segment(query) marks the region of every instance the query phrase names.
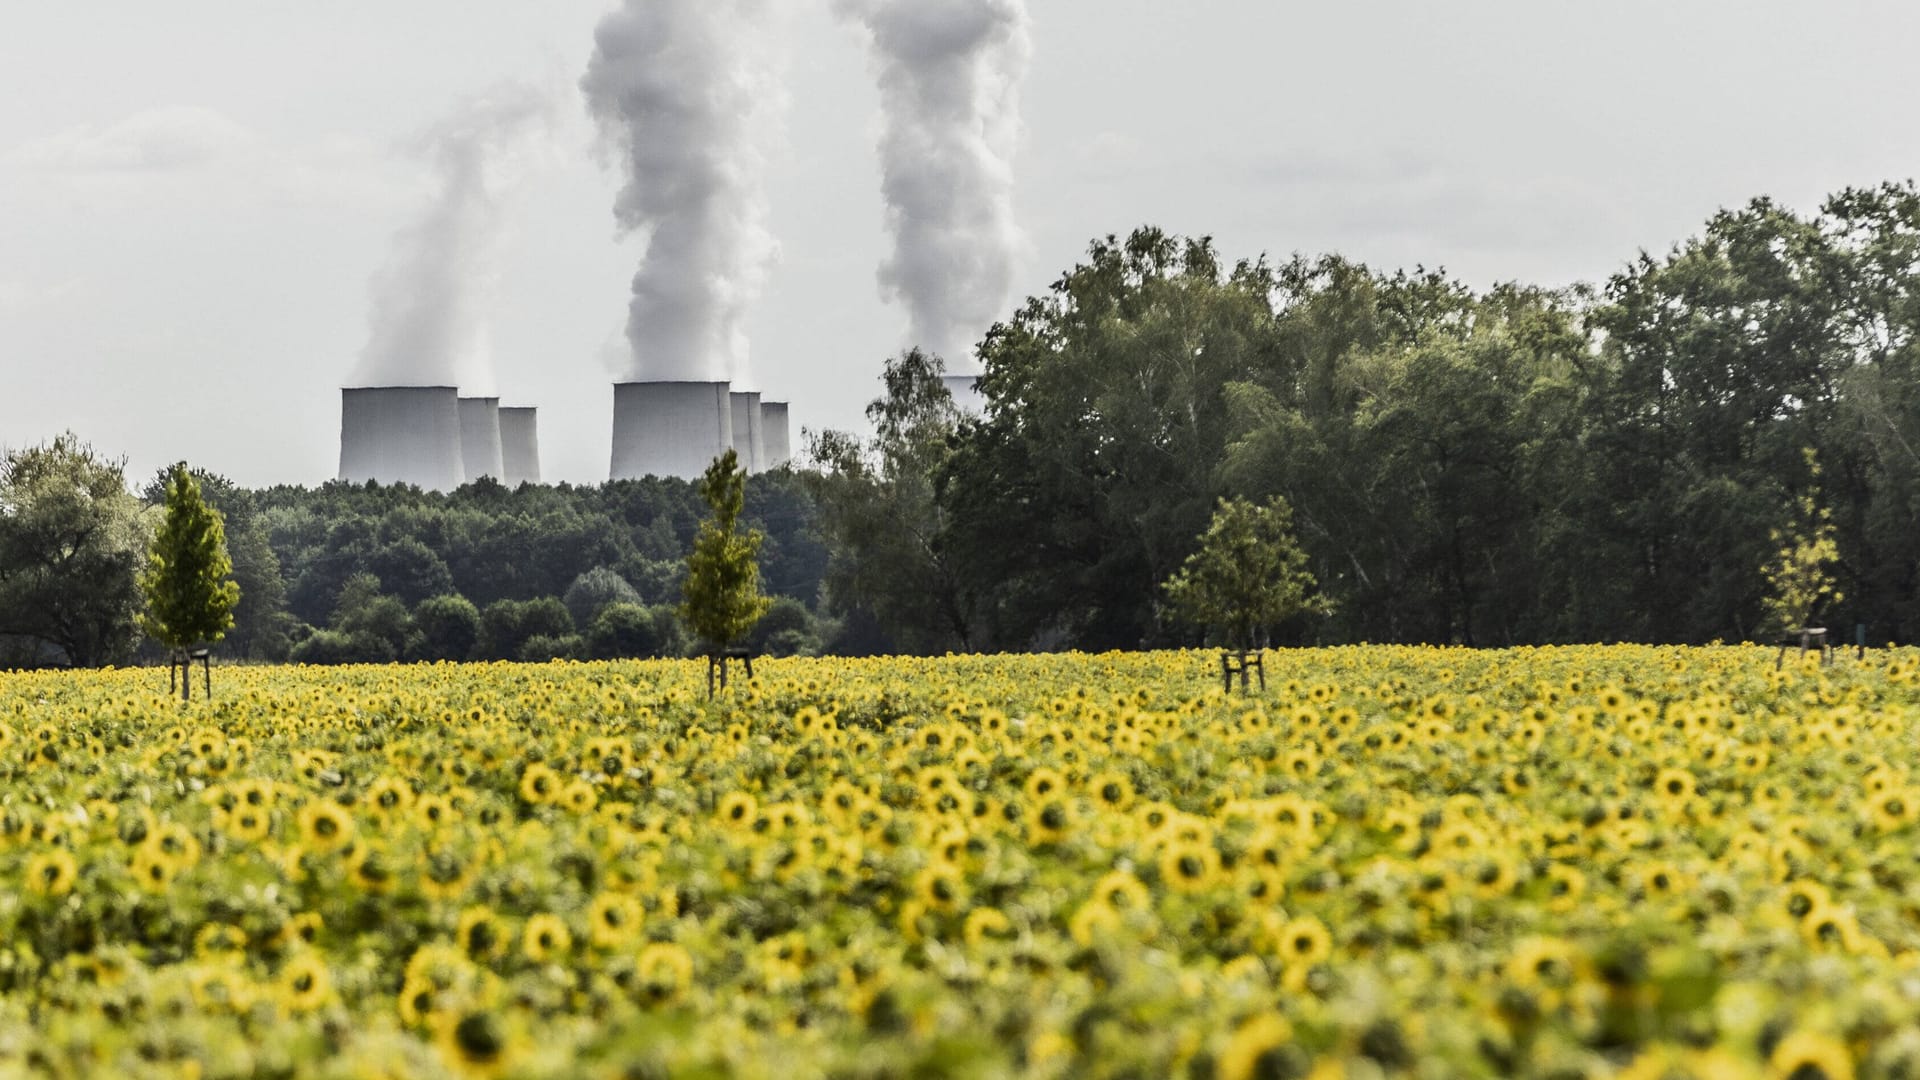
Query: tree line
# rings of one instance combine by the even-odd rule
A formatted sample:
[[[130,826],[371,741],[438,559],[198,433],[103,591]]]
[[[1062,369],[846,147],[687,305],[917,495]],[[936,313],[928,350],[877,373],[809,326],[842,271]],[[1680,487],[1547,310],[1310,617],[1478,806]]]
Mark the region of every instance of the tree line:
[[[696,483],[653,479],[587,487],[525,485],[514,491],[487,479],[443,495],[405,486],[344,484],[247,490],[214,473],[193,470],[198,493],[219,514],[238,598],[220,652],[232,658],[313,663],[678,656],[697,650],[678,613],[688,559],[708,511]],[[94,666],[160,658],[159,642],[143,639],[140,577],[174,477],[164,469],[137,494],[129,490],[123,462],[106,457],[72,434],[0,457],[0,666]],[[773,596],[773,607],[747,634],[750,646],[776,655],[831,648],[840,624],[815,615],[826,552],[815,532],[811,499],[790,472],[758,475],[746,486],[741,526],[765,534],[757,555],[760,586]]]
[[[1864,624],[1872,641],[1914,641],[1920,624],[1920,195],[1912,183],[1842,191],[1805,216],[1763,198],[1720,213],[1662,255],[1642,253],[1598,286],[1471,288],[1439,270],[1381,272],[1337,256],[1229,260],[1212,241],[1145,229],[1100,240],[1045,293],[1028,299],[977,346],[985,414],[963,416],[941,385],[942,360],[912,350],[888,362],[869,433],[809,432],[803,467],[753,477],[741,520],[766,534],[758,563],[773,606],[753,632],[755,649],[851,653],[1124,648],[1199,643],[1163,587],[1192,556],[1223,498],[1286,506],[1316,602],[1268,629],[1278,642],[1429,642],[1480,646],[1587,641],[1699,642],[1758,638],[1779,620],[1782,582],[1811,582],[1809,616],[1845,632]],[[246,657],[318,661],[673,655],[690,648],[671,614],[704,511],[694,484],[668,480],[508,489],[487,480],[445,495],[369,484],[247,490],[200,472],[205,499],[221,511],[240,598],[227,650]],[[108,663],[134,656],[137,576],[163,477],[135,496],[114,463],[69,436],[0,458],[0,663]]]
[[[1145,229],[1094,243],[1085,260],[991,331],[979,348],[986,415],[965,419],[937,391],[938,360],[911,351],[891,363],[868,440],[831,433],[814,438],[830,597],[874,613],[894,639],[913,650],[1140,647],[1194,642],[1193,633],[1171,619],[1160,587],[1191,553],[1221,497],[1284,498],[1327,607],[1274,628],[1280,641],[1506,644],[1597,641],[1702,642],[1766,634],[1771,571],[1785,546],[1807,548],[1808,507],[1817,508],[1837,585],[1810,615],[1847,633],[1862,623],[1873,641],[1913,641],[1920,623],[1920,194],[1910,182],[1842,192],[1805,217],[1763,198],[1719,214],[1664,255],[1641,254],[1603,284],[1552,290],[1513,282],[1477,291],[1438,271],[1382,273],[1339,257],[1228,261],[1212,242]]]

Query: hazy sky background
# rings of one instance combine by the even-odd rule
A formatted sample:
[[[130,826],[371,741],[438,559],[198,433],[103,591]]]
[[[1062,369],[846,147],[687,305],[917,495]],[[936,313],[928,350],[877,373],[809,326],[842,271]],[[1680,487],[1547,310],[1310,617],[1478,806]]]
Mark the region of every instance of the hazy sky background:
[[[611,204],[621,178],[602,166],[577,88],[606,0],[9,0],[0,52],[0,445],[21,446],[70,428],[128,463],[136,483],[180,457],[253,485],[323,482],[338,469],[339,391],[368,337],[369,282],[431,189],[428,167],[406,147],[459,100],[503,79],[542,81],[563,97],[556,148],[512,204],[492,347],[506,403],[539,405],[547,479],[595,483],[606,478],[611,405],[606,351],[620,334],[640,242],[616,240]],[[1077,261],[1092,238],[1150,223],[1184,234],[1213,234],[1228,255],[1339,252],[1381,267],[1442,265],[1471,283],[1601,280],[1642,248],[1663,251],[1719,209],[1764,193],[1808,211],[1829,191],[1920,173],[1913,105],[1920,100],[1920,6],[1904,0],[1612,0],[1600,2],[1378,0],[1032,0],[1034,53],[1027,84],[1017,203],[1028,241],[1008,310]],[[781,252],[752,320],[752,364],[770,398],[790,398],[796,428],[859,427],[882,360],[903,345],[904,312],[881,301],[875,273],[886,252],[875,158],[876,94],[862,43],[817,0],[790,0],[792,63],[785,137],[771,146],[771,225]]]

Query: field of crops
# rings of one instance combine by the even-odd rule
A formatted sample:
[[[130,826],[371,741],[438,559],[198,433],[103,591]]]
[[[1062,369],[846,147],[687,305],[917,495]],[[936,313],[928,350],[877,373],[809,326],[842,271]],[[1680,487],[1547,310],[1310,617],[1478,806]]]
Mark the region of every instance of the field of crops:
[[[1919,653],[1888,652],[1775,674],[1767,650],[1598,648],[1506,652],[1365,648],[1270,654],[1268,694],[1223,698],[1204,654],[772,663],[712,704],[695,663],[216,671],[216,702],[181,708],[152,672],[0,676],[0,1076],[1035,1076],[1358,1077],[1421,1075],[1900,1077],[1920,1075]]]

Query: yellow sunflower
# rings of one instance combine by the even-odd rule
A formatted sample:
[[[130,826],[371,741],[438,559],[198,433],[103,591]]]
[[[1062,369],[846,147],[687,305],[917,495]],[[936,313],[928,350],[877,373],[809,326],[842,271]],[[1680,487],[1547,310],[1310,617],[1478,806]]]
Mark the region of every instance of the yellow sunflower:
[[[1306,967],[1325,962],[1332,954],[1333,943],[1331,933],[1319,919],[1309,915],[1296,918],[1288,922],[1280,931],[1278,945],[1281,960],[1289,967]]]
[[[275,984],[276,995],[279,1003],[287,1012],[297,1015],[311,1012],[327,1003],[331,995],[331,979],[329,970],[323,958],[316,951],[303,949],[296,953],[284,964]]]
[[[302,846],[314,853],[328,853],[344,848],[353,841],[355,833],[354,820],[345,809],[326,799],[313,799],[300,807],[297,817]]]
[[[506,1073],[527,1050],[528,1039],[507,1014],[483,1007],[449,1009],[437,1018],[435,1025],[435,1043],[443,1061],[461,1075],[476,1077],[494,1077]]]
[[[1920,815],[1920,800],[1916,799],[1913,792],[1903,787],[1890,787],[1872,795],[1867,802],[1868,818],[1875,828],[1883,832],[1893,832],[1911,825]]]
[[[572,945],[572,936],[564,921],[552,913],[538,913],[528,919],[522,934],[522,949],[528,959],[536,963],[545,963],[566,953]]]
[[[562,779],[553,769],[543,763],[535,762],[527,766],[522,774],[518,789],[520,797],[527,803],[541,805],[553,801],[562,787]]]
[[[63,848],[55,848],[38,853],[28,860],[25,877],[28,890],[38,896],[61,897],[70,893],[78,877],[78,864],[72,853]]]
[[[396,778],[383,776],[373,782],[362,797],[362,802],[368,811],[387,819],[394,819],[404,815],[414,801],[414,792],[407,783]]]
[[[1146,886],[1128,870],[1113,870],[1102,876],[1095,884],[1092,891],[1093,898],[1117,911],[1145,911],[1151,906],[1151,895]]]
[[[1069,919],[1068,930],[1072,940],[1083,947],[1091,947],[1098,942],[1119,934],[1124,930],[1125,923],[1120,913],[1098,899],[1081,905]]]
[[[750,794],[740,791],[730,791],[720,799],[716,811],[716,818],[726,827],[742,831],[751,829],[758,813],[757,801]]]
[[[592,783],[584,779],[576,778],[562,787],[554,801],[571,813],[584,815],[591,812],[598,802],[598,791]]]
[[[642,927],[645,916],[644,907],[635,896],[617,893],[600,893],[588,906],[589,940],[595,947],[610,950],[623,947],[633,940]]]
[[[1030,802],[1038,803],[1061,792],[1065,786],[1065,781],[1056,770],[1046,767],[1034,769],[1028,776],[1023,786],[1023,791]]]
[[[1030,843],[1037,844],[1057,843],[1067,838],[1075,826],[1077,818],[1071,803],[1064,798],[1052,797],[1032,804],[1024,815]]]
[[[1219,1080],[1260,1080],[1265,1077],[1300,1075],[1298,1063],[1290,1059],[1292,1028],[1285,1018],[1276,1013],[1268,1012],[1254,1017],[1243,1023],[1231,1034],[1217,1059],[1215,1075]]]
[[[963,922],[962,937],[970,949],[980,950],[988,940],[1002,938],[1010,934],[1013,926],[1005,913],[994,907],[979,907],[969,912]]]
[[[1770,1075],[1781,1080],[1852,1080],[1855,1071],[1852,1056],[1843,1042],[1822,1034],[1803,1030],[1790,1033],[1778,1043],[1768,1062]]]
[[[1221,874],[1221,860],[1218,852],[1211,844],[1191,841],[1176,841],[1163,847],[1158,864],[1162,878],[1170,888],[1183,893],[1198,893],[1211,888],[1219,882]]]
[[[497,960],[505,954],[508,942],[507,934],[498,917],[486,905],[466,908],[460,915],[455,936],[460,949],[472,961],[483,964]]]
[[[635,961],[641,991],[651,1003],[665,1003],[680,1000],[692,986],[694,967],[691,955],[680,945],[668,942],[655,942],[641,949]]]
[[[179,872],[174,863],[155,849],[143,845],[136,851],[129,869],[138,886],[144,891],[154,894],[163,894],[168,891]]]

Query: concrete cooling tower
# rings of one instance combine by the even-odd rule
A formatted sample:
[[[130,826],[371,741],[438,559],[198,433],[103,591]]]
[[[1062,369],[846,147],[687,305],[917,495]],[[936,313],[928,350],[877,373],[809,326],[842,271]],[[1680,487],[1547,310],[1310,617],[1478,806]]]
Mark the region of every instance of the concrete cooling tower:
[[[762,459],[766,470],[778,469],[791,461],[789,423],[789,404],[785,402],[762,401],[760,413],[760,426],[762,445]]]
[[[758,392],[731,392],[729,396],[731,409],[732,443],[743,469],[749,474],[756,474],[765,470],[761,418],[762,393]]]
[[[372,480],[384,484],[408,483],[428,490],[449,491],[464,482],[460,405],[457,388],[449,387],[387,387],[347,388],[342,391],[340,479],[356,483]]]
[[[985,412],[985,398],[977,388],[978,375],[962,375],[948,374],[942,376],[942,381],[951,395],[955,405],[964,416],[979,416]]]
[[[523,483],[540,484],[541,472],[538,442],[537,409],[530,407],[501,407],[498,411],[503,467],[502,480],[509,487],[517,487]]]
[[[467,483],[485,476],[500,480],[504,473],[498,398],[467,397],[458,399],[461,447],[465,466],[464,478]]]
[[[613,480],[636,479],[650,475],[694,480],[702,476],[711,462],[733,446],[732,406],[727,382],[641,382],[615,384],[613,436],[610,475]]]

